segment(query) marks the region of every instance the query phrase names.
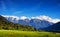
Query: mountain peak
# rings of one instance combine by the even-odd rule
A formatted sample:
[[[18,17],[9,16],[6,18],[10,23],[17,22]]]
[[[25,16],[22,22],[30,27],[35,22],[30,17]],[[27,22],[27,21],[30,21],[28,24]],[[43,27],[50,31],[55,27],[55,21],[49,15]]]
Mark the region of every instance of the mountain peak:
[[[4,17],[0,15],[0,20],[6,21],[8,20]]]
[[[55,19],[48,16],[43,16],[45,15],[40,16],[30,17],[32,18],[24,16],[19,17],[15,16],[8,16],[2,15],[5,17],[9,18],[9,17],[13,19],[13,21],[15,17],[17,21],[18,20],[22,20],[29,19],[29,20],[34,19],[44,20],[54,23],[60,22],[60,19]]]

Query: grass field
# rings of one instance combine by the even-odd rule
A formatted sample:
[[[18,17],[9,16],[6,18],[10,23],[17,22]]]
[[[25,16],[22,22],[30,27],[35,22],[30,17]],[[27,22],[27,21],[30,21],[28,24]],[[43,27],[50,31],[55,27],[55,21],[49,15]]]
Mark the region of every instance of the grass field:
[[[11,30],[0,30],[0,37],[60,37],[60,33],[55,33],[45,32],[41,32],[33,31],[35,32],[31,31],[23,31]]]

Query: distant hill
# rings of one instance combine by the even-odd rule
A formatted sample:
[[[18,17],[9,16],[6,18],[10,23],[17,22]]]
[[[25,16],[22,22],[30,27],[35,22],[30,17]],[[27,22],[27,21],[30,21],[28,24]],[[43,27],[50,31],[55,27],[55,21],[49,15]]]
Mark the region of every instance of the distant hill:
[[[0,15],[0,29],[12,30],[19,30],[28,31],[26,30],[31,31],[37,30],[31,26],[19,24],[15,24],[9,21],[4,17]]]
[[[57,23],[52,25],[46,28],[44,28],[45,31],[56,32],[60,32],[60,22]]]

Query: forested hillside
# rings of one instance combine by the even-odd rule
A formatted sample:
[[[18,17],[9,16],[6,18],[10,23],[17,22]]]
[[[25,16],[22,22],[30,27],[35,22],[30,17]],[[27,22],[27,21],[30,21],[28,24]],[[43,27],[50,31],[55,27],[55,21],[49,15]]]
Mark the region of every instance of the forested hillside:
[[[15,24],[5,19],[6,18],[0,15],[0,29],[11,30],[17,30],[28,31],[32,31],[36,30],[36,29],[32,27],[27,25]]]

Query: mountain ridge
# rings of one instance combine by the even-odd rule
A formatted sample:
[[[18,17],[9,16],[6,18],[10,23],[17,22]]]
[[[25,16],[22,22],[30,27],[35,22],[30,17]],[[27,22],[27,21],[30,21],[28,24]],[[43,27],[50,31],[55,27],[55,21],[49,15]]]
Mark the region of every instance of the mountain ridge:
[[[24,18],[26,19],[22,19],[24,17],[20,17],[22,18],[18,20],[16,19],[18,18],[13,17],[15,18],[11,17],[7,17],[8,19],[6,20],[12,21],[10,22],[21,24],[25,25],[29,25],[35,27],[36,29],[43,28],[47,27],[53,24],[53,23],[46,20],[42,20],[38,19],[34,18],[36,19],[29,19],[25,17]]]
[[[0,29],[11,30],[17,30],[28,31],[32,31],[37,30],[33,27],[28,25],[16,24],[10,21],[9,21],[4,17],[0,15]]]
[[[1,15],[3,16],[7,18],[7,19],[10,18],[13,20],[16,19],[17,20],[21,20],[30,19],[28,20],[35,19],[44,20],[54,23],[56,23],[60,21],[60,19],[55,19],[48,16],[43,15],[41,16],[29,17],[23,16],[17,17],[19,16],[11,16]]]
[[[14,23],[17,23],[17,24],[28,25],[31,26],[39,30],[44,29],[55,24],[55,23],[51,22],[50,21],[53,21],[53,20],[51,20],[52,18],[48,17],[48,16],[43,16],[43,17],[41,16],[40,17],[33,17],[33,19],[29,19],[27,17],[24,17],[25,16],[21,17],[22,18],[17,20],[17,17],[15,18],[15,16],[12,16],[12,17],[7,17],[6,19]],[[54,22],[56,21],[56,19],[54,19]],[[49,22],[48,20],[50,20]],[[59,22],[59,20],[57,20]],[[48,20],[45,20],[48,19]],[[38,19],[38,18],[40,18]],[[23,18],[24,18],[24,19]],[[56,23],[57,23],[57,22]]]
[[[43,30],[51,32],[60,32],[60,22],[59,22],[57,23],[56,23],[43,29]]]
[[[13,29],[13,30],[23,30],[24,31],[25,30],[26,31],[26,28],[28,31],[34,31],[37,30],[40,31],[40,30],[49,31],[49,32],[60,32],[60,29],[59,28],[60,28],[60,22],[53,24],[45,20],[42,21],[42,20],[39,20],[39,19],[31,19],[31,21],[27,19],[24,20],[20,20],[20,22],[19,22],[20,24],[15,24],[10,21],[8,21],[5,17],[0,16],[0,29],[7,29],[7,30]],[[27,25],[27,21],[29,21]],[[20,23],[20,22],[22,22]],[[23,23],[24,22],[24,24]],[[33,22],[35,22],[33,23]],[[31,23],[29,24],[29,23]],[[25,21],[26,21],[26,22]],[[42,23],[41,23],[42,22]],[[21,23],[22,23],[22,24]],[[25,24],[25,25],[24,25]],[[50,24],[50,25],[49,25]]]

